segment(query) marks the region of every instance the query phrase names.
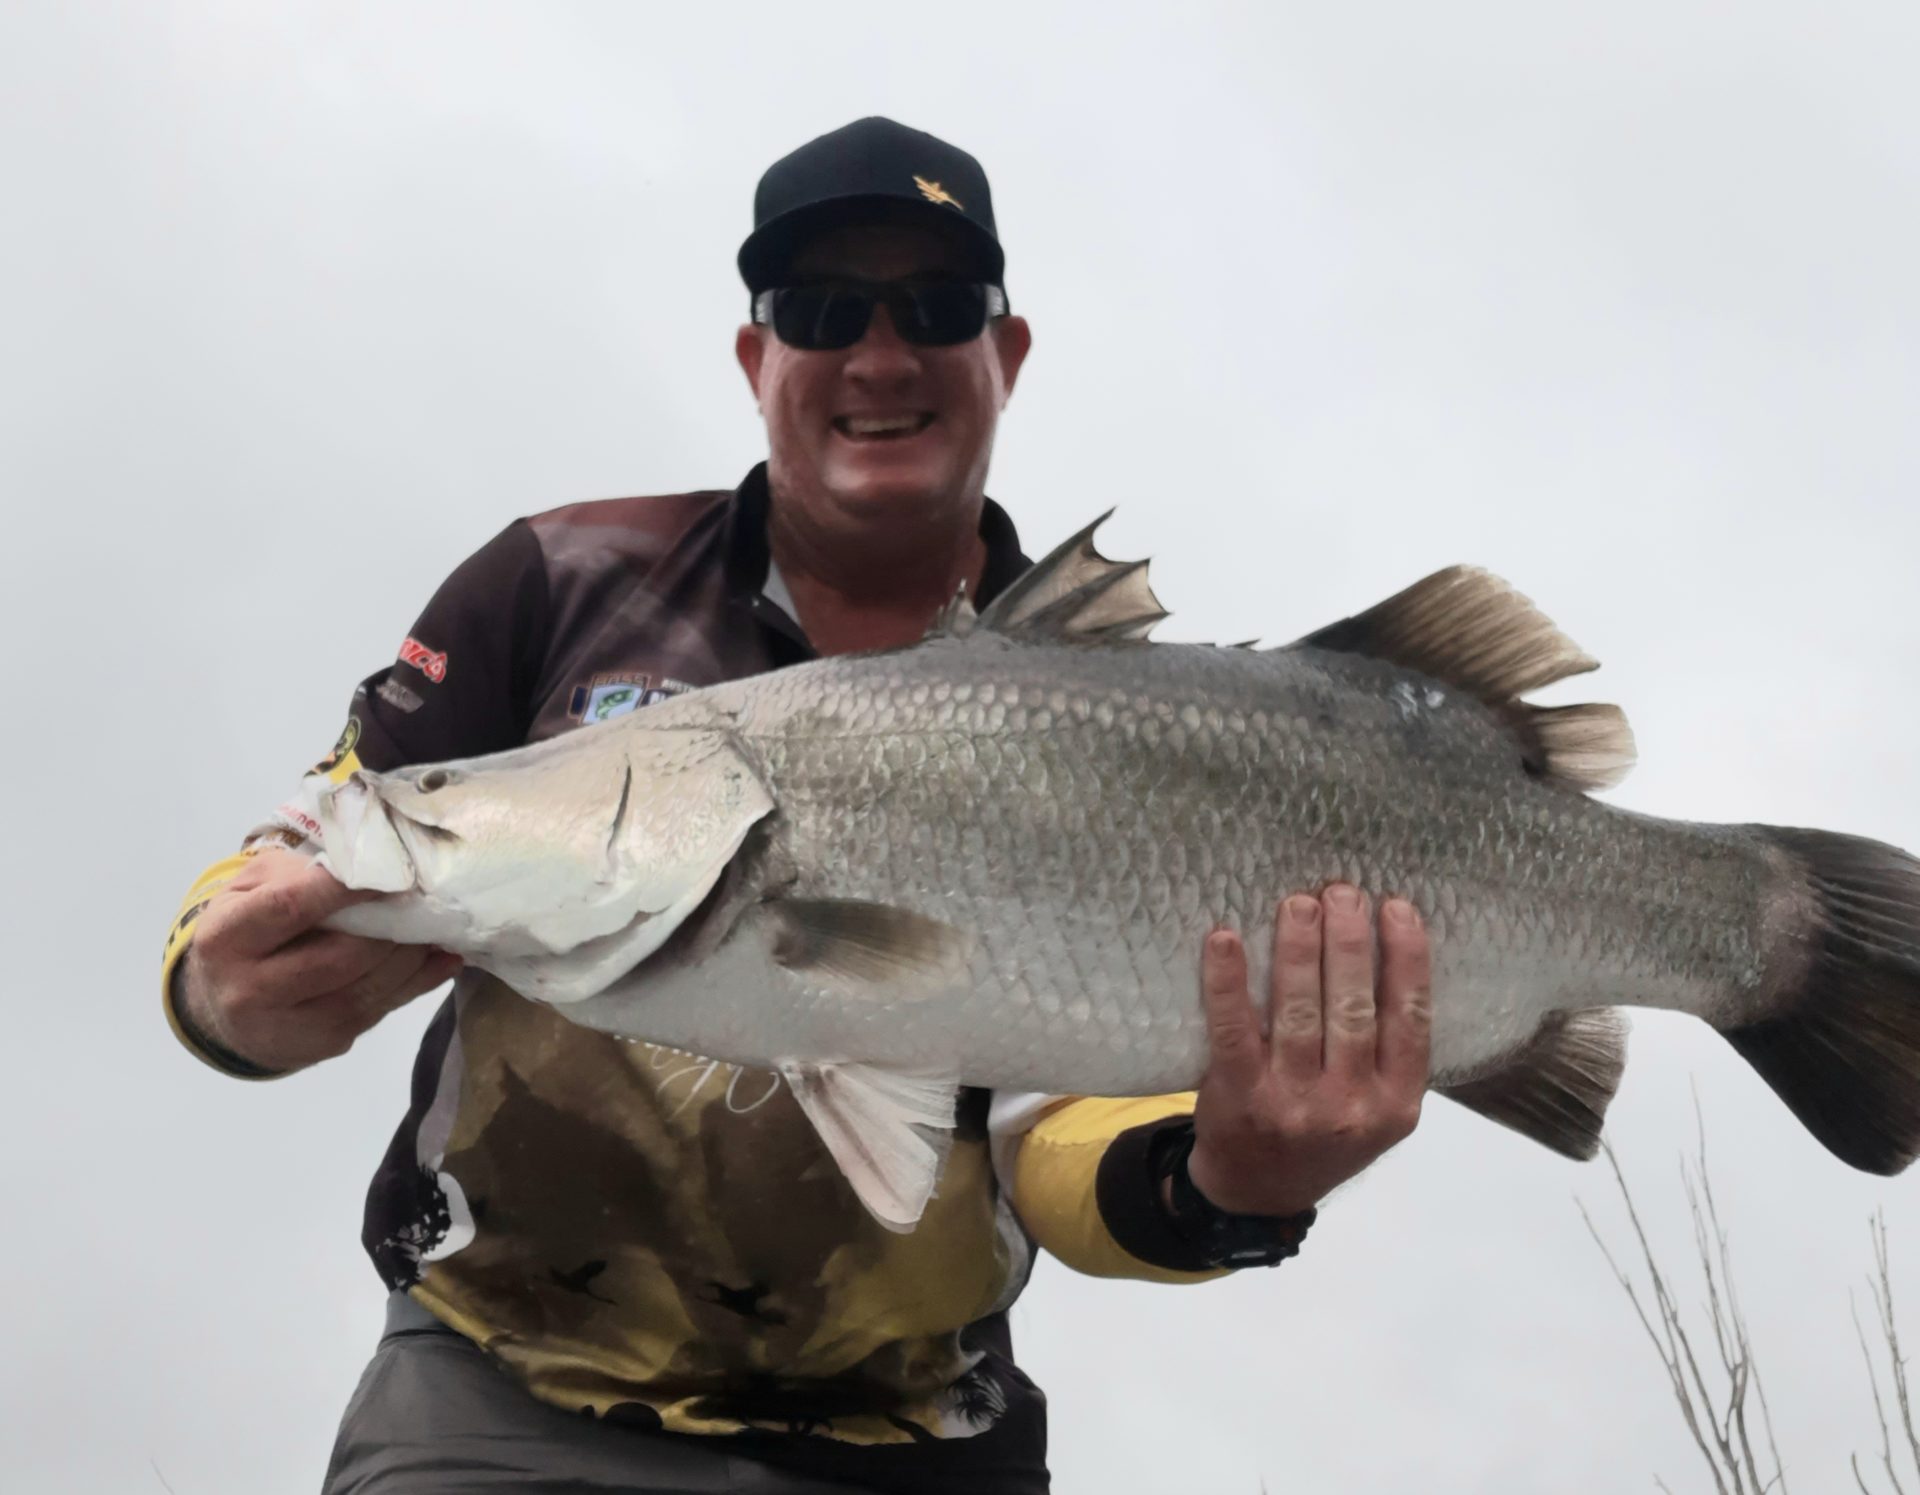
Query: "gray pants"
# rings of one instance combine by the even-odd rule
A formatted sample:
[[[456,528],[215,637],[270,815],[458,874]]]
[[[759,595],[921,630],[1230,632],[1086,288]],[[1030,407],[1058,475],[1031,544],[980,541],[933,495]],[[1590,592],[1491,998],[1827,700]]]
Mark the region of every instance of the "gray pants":
[[[849,1495],[856,1487],[779,1471],[701,1441],[650,1434],[563,1412],[535,1399],[496,1368],[479,1348],[402,1295],[390,1298],[385,1332],[346,1409],[322,1495],[448,1495],[508,1489],[527,1495],[607,1495],[607,1491],[651,1495]]]

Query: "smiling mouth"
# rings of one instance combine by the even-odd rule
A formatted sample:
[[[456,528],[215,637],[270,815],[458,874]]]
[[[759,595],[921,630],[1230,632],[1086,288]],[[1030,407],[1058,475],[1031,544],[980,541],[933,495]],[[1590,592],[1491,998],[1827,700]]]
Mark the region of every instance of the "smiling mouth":
[[[833,418],[832,428],[845,439],[857,442],[880,442],[910,438],[927,429],[935,418],[932,411],[890,416],[844,416]]]

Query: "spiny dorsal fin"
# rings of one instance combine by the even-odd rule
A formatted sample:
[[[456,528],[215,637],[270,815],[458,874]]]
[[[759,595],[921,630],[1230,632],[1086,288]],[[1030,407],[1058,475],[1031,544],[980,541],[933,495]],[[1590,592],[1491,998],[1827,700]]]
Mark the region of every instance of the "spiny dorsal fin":
[[[1009,635],[1063,639],[1144,639],[1155,625],[1169,615],[1152,592],[1146,576],[1146,562],[1119,563],[1102,556],[1093,543],[1093,534],[1112,513],[1108,511],[1030,568],[980,614],[978,626]]]
[[[937,614],[923,637],[927,639],[948,636],[964,638],[975,629],[978,615],[968,594],[967,585],[964,578],[959,584],[954,596]]]
[[[1566,1156],[1583,1161],[1597,1153],[1605,1112],[1620,1082],[1625,1063],[1627,1024],[1617,1008],[1599,1008],[1550,1014],[1535,1035],[1504,1068],[1483,1077],[1439,1090],[1443,1095]]]
[[[1414,670],[1464,691],[1504,715],[1521,740],[1527,767],[1541,776],[1583,790],[1611,787],[1625,777],[1635,758],[1633,735],[1619,707],[1595,704],[1541,709],[1518,699],[1527,692],[1598,667],[1598,663],[1507,582],[1477,567],[1455,566],[1435,573],[1365,612],[1309,634],[1295,645],[1365,655]]]

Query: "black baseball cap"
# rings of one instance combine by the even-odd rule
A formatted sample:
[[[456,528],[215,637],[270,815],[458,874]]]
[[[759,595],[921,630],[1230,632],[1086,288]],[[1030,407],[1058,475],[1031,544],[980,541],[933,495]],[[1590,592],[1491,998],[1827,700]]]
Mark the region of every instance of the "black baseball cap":
[[[1004,255],[997,237],[987,177],[976,158],[932,135],[874,115],[809,141],[768,168],[757,185],[754,202],[754,228],[739,250],[738,269],[753,294],[778,284],[794,251],[809,236],[838,223],[869,220],[926,223],[950,235],[968,254],[972,274],[1004,289]]]

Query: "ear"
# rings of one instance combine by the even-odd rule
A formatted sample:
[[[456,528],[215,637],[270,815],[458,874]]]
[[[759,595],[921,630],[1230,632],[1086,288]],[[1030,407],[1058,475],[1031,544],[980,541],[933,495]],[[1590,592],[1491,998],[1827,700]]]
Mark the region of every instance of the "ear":
[[[760,375],[765,353],[765,345],[761,328],[753,324],[743,324],[737,330],[735,347],[736,357],[747,379],[757,402],[760,397]]]
[[[999,363],[1003,385],[1003,400],[1011,395],[1020,370],[1031,347],[1031,333],[1029,323],[1022,317],[1009,315],[993,323],[994,346]]]

